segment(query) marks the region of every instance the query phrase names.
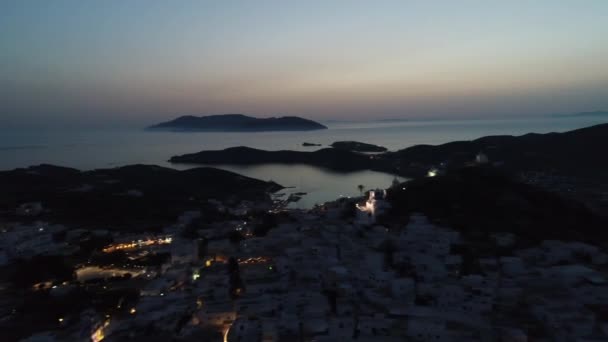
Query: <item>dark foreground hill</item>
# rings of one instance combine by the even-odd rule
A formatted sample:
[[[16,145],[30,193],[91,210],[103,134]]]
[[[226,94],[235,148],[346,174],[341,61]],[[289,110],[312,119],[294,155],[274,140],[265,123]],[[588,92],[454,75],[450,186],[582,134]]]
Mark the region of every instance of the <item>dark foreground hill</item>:
[[[503,232],[512,233],[528,242],[536,242],[549,239],[572,240],[581,240],[599,244],[608,242],[608,224],[605,219],[595,214],[582,204],[562,197],[537,187],[515,181],[497,169],[489,166],[469,167],[451,171],[443,176],[420,178],[389,189],[387,197],[393,206],[389,217],[398,221],[414,212],[420,212],[435,220],[442,222],[461,231],[470,238],[481,241],[489,240],[491,234]]]
[[[475,160],[476,155],[481,152],[487,156],[490,163],[499,165],[506,170],[516,172],[537,171],[604,181],[608,181],[608,159],[601,156],[608,148],[608,123],[561,133],[553,133],[541,134],[531,133],[520,136],[489,136],[470,141],[457,141],[435,146],[429,145],[417,145],[395,152],[386,153],[381,156],[392,168],[401,174],[411,176],[419,176],[425,174],[429,167],[442,164],[460,167]]]
[[[197,168],[181,171],[152,165],[136,165],[82,172],[75,169],[46,165],[0,172],[0,210],[10,215],[23,203],[40,202],[46,210],[42,218],[63,223],[76,223],[110,228],[128,224],[143,227],[147,224],[157,227],[165,223],[174,222],[177,216],[187,209],[197,208],[211,198],[230,201],[265,199],[269,192],[277,191],[281,188],[278,184],[259,180],[222,170],[211,168]]]
[[[160,123],[148,128],[156,130],[187,131],[208,131],[231,132],[273,131],[307,131],[312,130],[327,129],[327,127],[314,121],[293,116],[286,117],[256,118],[240,114],[226,114],[222,115],[216,115],[196,117],[197,116],[183,116],[167,122]]]

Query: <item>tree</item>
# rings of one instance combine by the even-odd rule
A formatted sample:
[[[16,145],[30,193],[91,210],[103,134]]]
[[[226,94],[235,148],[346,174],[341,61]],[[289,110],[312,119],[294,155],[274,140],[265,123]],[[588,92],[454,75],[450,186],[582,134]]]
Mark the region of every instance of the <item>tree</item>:
[[[244,239],[243,238],[242,234],[238,231],[234,230],[228,233],[228,238],[230,242],[238,246],[239,242]]]
[[[357,186],[357,187],[360,192],[362,196],[363,195],[363,191],[365,188],[365,186],[361,184]]]
[[[334,286],[331,288],[325,290],[322,292],[326,295],[331,311],[331,313],[335,315],[337,312],[337,301],[338,293],[336,289],[335,288],[335,283]]]
[[[227,264],[228,268],[228,273],[230,274],[239,273],[239,265],[238,260],[234,257],[230,257]]]
[[[230,285],[229,288],[229,293],[232,298],[235,298],[241,295],[244,290],[244,284],[240,276],[239,266],[238,261],[235,257],[230,257],[228,261],[228,265],[229,281]]]
[[[183,228],[180,232],[180,236],[186,239],[191,239],[193,240],[198,238],[199,237],[198,233],[198,229],[200,226],[200,219],[195,219]]]
[[[277,223],[277,219],[275,215],[266,213],[261,213],[259,220],[254,226],[253,230],[253,234],[258,237],[265,236],[270,229],[276,227]]]
[[[75,278],[74,268],[65,256],[57,255],[49,255],[47,256],[39,255],[28,259],[15,261],[15,273],[9,274],[9,278],[17,288],[22,288],[29,287],[36,283],[51,280],[57,282],[70,281]]]
[[[198,249],[198,255],[199,259],[204,259],[207,253],[208,241],[206,238],[202,238],[197,241]]]
[[[348,202],[343,206],[341,213],[341,218],[345,220],[350,219],[352,219],[356,217],[357,211],[355,204],[356,203]]]
[[[393,267],[394,265],[394,254],[396,250],[396,246],[394,242],[389,238],[388,238],[380,245],[380,250],[383,252],[384,256],[385,265],[388,267]]]

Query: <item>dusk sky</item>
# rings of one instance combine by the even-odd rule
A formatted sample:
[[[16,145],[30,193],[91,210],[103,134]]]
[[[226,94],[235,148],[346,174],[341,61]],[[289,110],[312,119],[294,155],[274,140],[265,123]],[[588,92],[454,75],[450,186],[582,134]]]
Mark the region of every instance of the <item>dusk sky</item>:
[[[0,123],[41,121],[116,122],[152,123],[185,114],[249,113],[258,116],[295,115],[316,119],[455,118],[536,115],[608,109],[608,0],[465,1],[123,1],[56,1],[4,0],[0,2]]]

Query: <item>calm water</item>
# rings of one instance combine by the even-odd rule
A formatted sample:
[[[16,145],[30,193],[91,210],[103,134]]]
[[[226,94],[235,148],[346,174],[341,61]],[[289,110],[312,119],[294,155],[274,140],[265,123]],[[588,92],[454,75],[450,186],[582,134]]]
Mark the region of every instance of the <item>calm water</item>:
[[[316,148],[301,147],[304,141],[326,145],[339,140],[354,140],[376,144],[395,150],[418,144],[438,144],[456,140],[468,140],[488,135],[560,132],[606,122],[608,118],[592,117],[573,118],[547,118],[496,120],[426,121],[372,123],[353,123],[327,124],[328,130],[305,132],[221,133],[192,133],[148,132],[138,129],[29,129],[11,130],[0,128],[0,169],[10,169],[43,163],[47,163],[83,169],[105,168],[137,163],[161,165],[184,169],[191,166],[169,164],[165,162],[173,155],[237,146],[247,146],[271,150],[287,149],[312,151]],[[333,199],[341,195],[350,196],[358,194],[357,185],[362,184],[369,188],[388,186],[393,179],[392,175],[368,171],[340,174],[304,165],[264,165],[251,167],[235,166],[220,166],[226,169],[259,179],[275,181],[285,186],[295,187],[292,191],[301,191],[309,193],[296,206],[307,207]]]

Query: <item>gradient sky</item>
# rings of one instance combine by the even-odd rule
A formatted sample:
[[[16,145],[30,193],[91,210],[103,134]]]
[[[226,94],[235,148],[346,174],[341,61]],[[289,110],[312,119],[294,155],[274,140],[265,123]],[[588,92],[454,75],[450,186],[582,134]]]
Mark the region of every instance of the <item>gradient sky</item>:
[[[433,118],[486,117],[574,112],[608,109],[608,0],[466,1],[221,1],[1,0],[0,5],[0,122],[101,121],[149,123],[185,114],[246,113],[260,116],[298,115],[315,119]]]

